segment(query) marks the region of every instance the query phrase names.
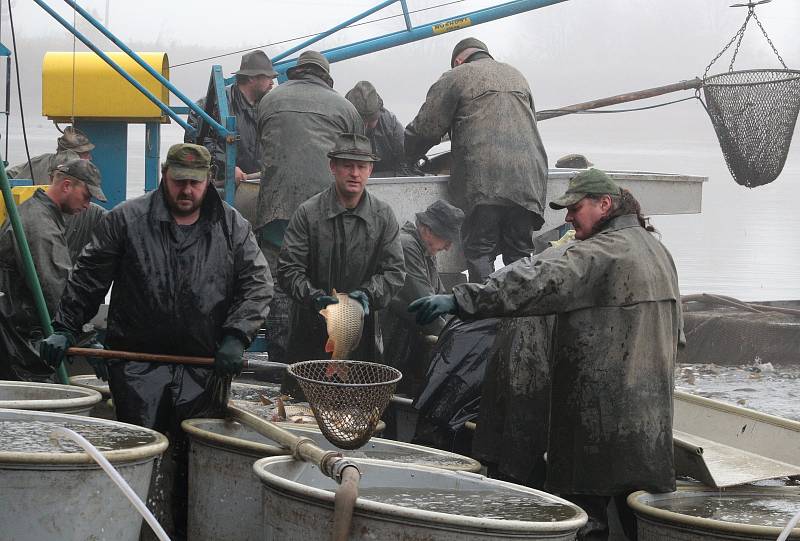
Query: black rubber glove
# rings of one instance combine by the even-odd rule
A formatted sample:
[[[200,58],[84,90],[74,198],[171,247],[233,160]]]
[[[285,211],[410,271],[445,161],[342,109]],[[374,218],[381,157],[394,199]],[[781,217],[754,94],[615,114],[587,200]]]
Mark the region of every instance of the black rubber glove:
[[[364,291],[360,290],[355,290],[347,294],[349,297],[360,302],[362,306],[364,312],[364,316],[368,316],[370,311],[369,308],[369,300],[368,296]]]
[[[318,311],[323,309],[329,305],[336,304],[340,301],[334,296],[321,295],[315,298],[314,301],[314,306]]]
[[[39,349],[40,358],[49,364],[52,368],[58,368],[65,358],[67,349],[75,344],[75,337],[68,331],[56,331],[48,337],[40,342]]]
[[[109,378],[108,373],[108,368],[105,359],[97,357],[86,357],[87,361],[92,367],[97,377],[103,381],[108,381]],[[102,343],[96,340],[92,340],[86,347],[92,349],[96,349],[101,350],[105,349]]]
[[[243,368],[243,356],[245,347],[240,339],[232,335],[225,335],[222,340],[215,354],[214,371],[221,376],[234,376],[240,374]]]
[[[426,325],[432,322],[438,317],[447,314],[457,314],[457,305],[454,294],[439,294],[420,298],[412,302],[408,307],[408,312],[417,312],[416,320],[419,325]]]

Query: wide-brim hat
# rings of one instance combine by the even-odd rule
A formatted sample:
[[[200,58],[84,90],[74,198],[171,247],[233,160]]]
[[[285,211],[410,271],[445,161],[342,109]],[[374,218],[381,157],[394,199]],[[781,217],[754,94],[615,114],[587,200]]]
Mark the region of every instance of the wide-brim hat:
[[[608,195],[617,196],[621,194],[621,188],[604,172],[595,168],[591,168],[576,175],[570,180],[568,188],[564,195],[551,201],[549,205],[552,209],[559,210],[575,204],[588,195]]]
[[[329,74],[330,72],[330,64],[326,57],[319,52],[311,50],[305,51],[298,56],[297,64],[287,69],[286,73],[289,75],[298,68],[313,65],[320,68]]]
[[[271,61],[267,55],[261,49],[244,54],[242,57],[239,70],[233,73],[236,75],[252,76],[265,75],[272,78],[278,77],[278,73],[274,69]]]
[[[363,135],[351,133],[340,133],[337,138],[334,149],[327,153],[328,158],[346,159],[358,161],[377,162],[381,159],[372,152],[372,145],[370,140]]]
[[[430,228],[435,235],[443,239],[453,242],[457,242],[460,237],[460,229],[464,219],[464,212],[460,209],[442,200],[437,200],[432,204],[423,212],[416,213],[416,218],[418,222],[425,225]]]
[[[64,130],[63,135],[57,139],[57,145],[59,150],[71,150],[77,153],[89,152],[95,148],[95,146],[84,132],[72,126],[67,126]]]
[[[78,158],[66,162],[55,167],[54,170],[59,172],[68,177],[81,181],[85,183],[92,197],[102,202],[106,202],[107,199],[101,187],[101,175],[99,170],[91,161]]]

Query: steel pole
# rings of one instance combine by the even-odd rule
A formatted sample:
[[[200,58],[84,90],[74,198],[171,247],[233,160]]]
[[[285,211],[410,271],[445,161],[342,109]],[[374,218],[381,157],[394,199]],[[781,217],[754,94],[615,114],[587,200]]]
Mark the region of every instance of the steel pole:
[[[45,338],[53,333],[51,320],[25,234],[11,190],[3,160],[0,157],[0,186],[8,216],[22,261],[24,276],[29,289],[32,294],[35,306]],[[69,376],[62,361],[56,371],[60,381],[64,384],[69,384]]]

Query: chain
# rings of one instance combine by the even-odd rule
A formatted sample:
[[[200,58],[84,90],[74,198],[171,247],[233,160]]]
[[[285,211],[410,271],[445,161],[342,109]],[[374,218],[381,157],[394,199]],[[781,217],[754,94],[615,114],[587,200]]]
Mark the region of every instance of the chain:
[[[734,35],[724,48],[720,51],[708,65],[704,72],[703,79],[704,81],[711,67],[730,47],[738,37],[739,43],[740,43],[753,12],[751,8],[744,22],[738,31]],[[738,53],[739,44],[737,43],[736,49]]]
[[[760,21],[753,11],[753,17],[756,21],[764,36],[779,60],[782,65],[784,69],[788,69],[783,59],[777,50],[772,41],[765,30]]]

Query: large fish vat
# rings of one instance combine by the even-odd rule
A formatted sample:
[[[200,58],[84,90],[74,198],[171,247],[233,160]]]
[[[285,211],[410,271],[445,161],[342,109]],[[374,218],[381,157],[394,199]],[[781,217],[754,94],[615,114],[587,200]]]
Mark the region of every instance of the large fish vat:
[[[0,408],[43,411],[81,415],[89,415],[92,408],[102,400],[101,394],[95,390],[67,385],[44,383],[9,381],[0,381]]]
[[[68,426],[97,445],[97,438],[108,440],[108,450],[101,450],[141,499],[146,498],[155,459],[161,455],[168,445],[165,437],[155,431],[118,422],[70,415],[20,410],[0,410],[0,538],[17,541],[70,540],[90,540],[137,541],[143,520],[121,491],[93,459],[75,446],[68,450],[48,445],[51,427]],[[32,434],[29,426],[42,426],[40,433]],[[26,430],[24,437],[19,434],[20,430]]]
[[[260,458],[287,455],[288,451],[269,439],[240,423],[218,419],[193,419],[184,421],[183,427],[190,439],[189,482],[189,538],[196,541],[219,541],[251,539],[260,539],[263,532],[261,484],[253,472],[253,463]],[[366,445],[356,451],[341,451],[344,456],[390,460],[429,465],[444,469],[477,472],[482,465],[473,459],[452,453],[373,437]],[[327,450],[336,449],[322,435],[319,429],[288,424],[280,424],[295,435],[311,438],[320,447]]]
[[[359,487],[360,494],[354,509],[350,540],[412,541],[537,540],[571,540],[587,519],[586,514],[577,506],[547,493],[487,478],[473,473],[447,471],[424,466],[356,459],[362,475]],[[316,466],[287,457],[272,457],[257,461],[253,468],[264,486],[264,534],[260,539],[272,541],[328,541],[333,512],[336,482],[320,473]],[[547,509],[547,516],[553,516],[557,512],[561,518],[544,520],[507,520],[458,515],[372,501],[364,494],[412,492],[424,495],[434,490],[487,498],[501,491],[512,491],[516,498],[529,498],[541,502],[541,508],[532,510],[528,517]]]

